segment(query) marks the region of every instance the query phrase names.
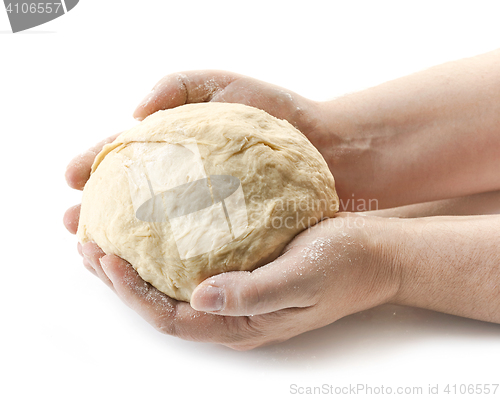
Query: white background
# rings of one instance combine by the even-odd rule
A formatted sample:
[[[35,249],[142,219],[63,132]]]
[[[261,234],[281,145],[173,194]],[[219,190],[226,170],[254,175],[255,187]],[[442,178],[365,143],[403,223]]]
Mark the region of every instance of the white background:
[[[63,175],[68,160],[98,140],[136,124],[131,115],[137,103],[163,75],[181,70],[212,68],[230,70],[281,85],[313,99],[323,100],[361,89],[450,60],[478,54],[500,47],[500,8],[497,2],[404,2],[264,1],[238,2],[158,0],[124,1],[83,0],[67,15],[23,33],[12,34],[4,8],[0,13],[1,249],[0,397],[167,397],[182,396],[289,397],[292,385],[303,386],[366,384],[373,386],[422,386],[439,383],[441,390],[449,383],[500,383],[498,360],[500,352],[500,326],[421,310],[383,307],[352,316],[278,345],[241,353],[210,344],[188,342],[160,334],[120,302],[105,285],[85,270],[76,251],[76,239],[61,225],[64,209],[78,202],[81,194],[66,187]]]

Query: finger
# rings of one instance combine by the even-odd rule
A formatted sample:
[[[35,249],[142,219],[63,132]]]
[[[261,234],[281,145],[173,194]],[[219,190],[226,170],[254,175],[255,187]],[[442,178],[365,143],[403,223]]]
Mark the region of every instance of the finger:
[[[249,335],[248,324],[246,318],[226,317],[195,311],[188,303],[176,301],[159,291],[140,277],[130,264],[115,255],[106,255],[100,259],[102,268],[111,281],[118,296],[130,307],[137,312],[157,329],[164,333],[177,336],[187,340],[211,342],[226,344],[233,344],[246,340]]]
[[[85,258],[83,260],[83,264],[88,271],[90,271],[93,275],[98,276],[95,270],[90,262]]]
[[[237,271],[224,273],[210,278],[201,283],[193,292],[191,300],[191,306],[198,310],[224,315],[236,316],[264,314],[274,312],[285,308],[308,307],[316,304],[323,273],[319,272],[320,265],[311,266],[300,250],[291,249],[276,260],[252,272]]]
[[[159,308],[163,311],[174,313],[174,301],[154,288],[148,283],[144,281],[132,267],[126,261],[115,255],[106,255],[101,258],[100,262],[103,270],[113,285],[117,294],[131,308],[142,314],[148,313],[146,318],[152,319]]]
[[[160,110],[168,109],[190,103],[208,102],[215,95],[226,87],[232,82],[240,77],[240,75],[228,72],[220,71],[188,71],[190,72],[179,73],[168,75],[159,81],[147,96],[143,99],[134,112],[133,116],[137,119],[142,120],[149,115]]]
[[[76,234],[78,227],[81,205],[79,204],[69,208],[65,213],[63,217],[63,222],[68,231],[73,234]]]
[[[96,145],[85,152],[72,159],[68,165],[66,170],[65,177],[68,184],[71,188],[82,190],[90,176],[91,168],[95,158],[97,155],[107,143],[113,142],[119,134],[116,134],[100,142]]]
[[[82,247],[82,253],[85,260],[89,262],[95,271],[97,275],[108,287],[113,288],[113,286],[106,274],[103,270],[101,265],[100,260],[105,254],[99,246],[93,242],[86,242]]]
[[[82,249],[82,246],[80,242],[78,242],[77,245],[77,250],[80,255],[83,259],[83,264],[85,268],[93,274],[93,275],[98,276],[95,270],[93,265],[84,257]]]

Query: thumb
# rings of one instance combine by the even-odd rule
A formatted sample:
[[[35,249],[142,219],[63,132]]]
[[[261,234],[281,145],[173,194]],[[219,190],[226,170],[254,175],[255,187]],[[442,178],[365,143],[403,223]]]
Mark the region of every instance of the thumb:
[[[141,120],[154,113],[160,110],[169,109],[189,103],[197,103],[211,101],[212,97],[222,90],[239,77],[239,75],[233,73],[221,71],[190,71],[182,73],[177,73],[166,76],[158,82],[148,95],[142,100],[133,113],[134,118]]]
[[[207,279],[197,286],[192,295],[190,304],[195,310],[214,313],[222,315],[236,316],[255,315],[273,312],[281,309],[295,307],[308,307],[316,304],[319,289],[322,284],[320,279],[323,274],[312,269],[311,264],[302,256],[298,256],[290,251],[274,261],[252,272],[240,271],[227,272]]]

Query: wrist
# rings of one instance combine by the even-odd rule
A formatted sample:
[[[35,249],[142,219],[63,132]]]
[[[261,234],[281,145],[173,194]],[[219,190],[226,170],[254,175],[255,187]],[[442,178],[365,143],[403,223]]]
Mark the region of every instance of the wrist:
[[[448,217],[426,217],[420,218],[399,220],[401,225],[394,243],[398,247],[394,253],[394,258],[399,278],[399,285],[396,293],[390,302],[394,304],[430,308],[430,304],[433,300],[432,296],[438,291],[443,289],[443,283],[447,278],[445,270],[450,259],[456,254],[458,237],[455,233],[460,231],[454,231],[457,221],[461,222],[462,218]]]
[[[350,213],[342,213],[332,221],[332,225],[342,225],[342,236],[344,237],[338,245],[342,247],[342,256],[339,261],[347,259],[350,265],[345,269],[347,273],[340,278],[336,273],[330,285],[337,288],[340,283],[343,287],[344,297],[350,297],[350,307],[353,312],[361,311],[382,304],[393,302],[399,290],[401,274],[398,251],[400,242],[398,237],[401,226],[398,219],[385,219],[377,217],[354,215]]]
[[[379,290],[373,292],[374,298],[376,305],[390,303],[394,303],[401,289],[402,270],[401,261],[402,255],[401,251],[404,246],[405,236],[402,232],[405,228],[405,223],[407,220],[370,217],[366,217],[368,228],[363,229],[365,245],[370,256],[371,260],[370,264],[372,277],[374,284]]]
[[[341,200],[341,211],[360,211],[377,210],[379,206],[385,207],[384,189],[381,189],[384,178],[381,163],[381,155],[387,145],[387,138],[380,138],[382,133],[376,129],[382,129],[382,127],[364,120],[362,110],[357,109],[355,105],[356,101],[349,96],[318,104],[318,113],[322,121],[318,128],[318,139],[313,143],[323,155],[335,179],[338,194]]]

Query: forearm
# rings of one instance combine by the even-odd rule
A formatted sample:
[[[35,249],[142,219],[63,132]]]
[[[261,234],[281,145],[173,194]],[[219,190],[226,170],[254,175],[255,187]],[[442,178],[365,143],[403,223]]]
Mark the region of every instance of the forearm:
[[[325,130],[314,139],[328,162],[336,179],[340,198],[345,200],[353,198],[359,200],[377,199],[379,209],[467,195],[500,189],[500,97],[500,50],[479,56],[445,64],[319,105],[322,118],[327,121],[323,126]]]
[[[381,217],[415,218],[419,217],[442,216],[456,216],[477,215],[500,214],[500,191],[482,193],[461,197],[430,202],[416,204],[393,208],[365,212],[365,215],[369,215]]]
[[[397,266],[399,270],[400,283],[398,292],[392,301],[397,304],[419,307],[452,314],[486,321],[500,323],[500,216],[473,216],[471,217],[437,217],[400,221],[400,231],[395,231],[397,238],[393,241],[397,246]]]

